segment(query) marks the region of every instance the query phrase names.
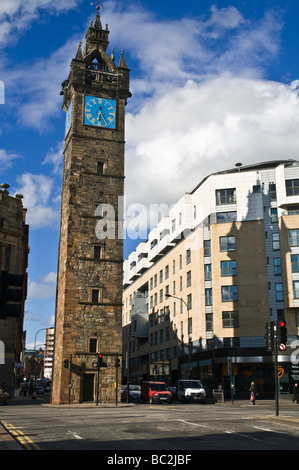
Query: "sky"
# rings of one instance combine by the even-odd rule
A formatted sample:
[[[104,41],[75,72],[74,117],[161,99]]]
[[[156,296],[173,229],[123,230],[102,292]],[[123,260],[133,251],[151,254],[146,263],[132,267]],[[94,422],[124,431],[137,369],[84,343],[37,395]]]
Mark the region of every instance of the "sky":
[[[299,0],[235,0],[227,1],[187,0],[183,2],[175,0],[102,0],[100,12],[102,25],[108,24],[110,31],[108,53],[114,49],[117,65],[122,49],[131,72],[130,88],[132,93],[126,108],[125,187],[125,214],[127,226],[124,242],[124,259],[140,241],[140,231],[134,221],[144,207],[149,214],[152,206],[170,207],[211,173],[231,168],[240,161],[243,165],[277,159],[299,159],[299,64],[298,60],[299,38],[297,31],[299,16]],[[68,77],[70,62],[75,56],[79,42],[85,43],[85,34],[91,20],[95,19],[96,3],[88,0],[0,0],[0,183],[8,183],[10,195],[23,194],[23,204],[27,211],[30,250],[28,272],[28,294],[25,309],[26,348],[43,346],[45,335],[44,328],[54,326],[56,280],[58,251],[65,114],[62,108],[61,83]]]

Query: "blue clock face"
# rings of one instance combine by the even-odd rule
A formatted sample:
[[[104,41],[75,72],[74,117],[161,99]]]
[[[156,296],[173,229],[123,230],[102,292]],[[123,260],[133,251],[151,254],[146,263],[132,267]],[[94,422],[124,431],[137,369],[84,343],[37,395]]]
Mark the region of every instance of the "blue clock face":
[[[66,113],[65,131],[65,137],[66,137],[68,133],[71,126],[71,121],[72,105],[72,101],[71,101],[68,109]]]
[[[97,97],[89,96],[85,96],[84,109],[84,124],[90,125],[98,127],[114,129],[116,121],[115,119],[116,111],[116,104],[115,100],[106,99]]]

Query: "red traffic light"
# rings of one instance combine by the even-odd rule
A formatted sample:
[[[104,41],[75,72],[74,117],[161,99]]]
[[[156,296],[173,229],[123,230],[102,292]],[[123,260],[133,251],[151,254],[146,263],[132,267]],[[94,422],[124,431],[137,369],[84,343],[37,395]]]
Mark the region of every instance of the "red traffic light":
[[[283,328],[284,327],[286,326],[286,322],[285,321],[281,321],[279,325],[279,326]]]

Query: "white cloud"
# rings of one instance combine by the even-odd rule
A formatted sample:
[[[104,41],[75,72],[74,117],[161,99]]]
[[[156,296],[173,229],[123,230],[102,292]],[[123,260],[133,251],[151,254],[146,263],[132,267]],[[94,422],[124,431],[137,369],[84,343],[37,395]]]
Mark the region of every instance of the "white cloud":
[[[75,8],[80,4],[82,0],[25,0],[1,0],[0,5],[0,40],[2,44],[8,41],[17,40],[19,34],[28,28],[34,20],[38,19],[43,11],[45,11],[50,14],[58,14]]]
[[[28,281],[28,300],[37,299],[35,298],[42,299],[46,299],[55,297],[56,287],[56,273],[50,272],[42,278],[40,282]]]
[[[60,210],[59,201],[57,198],[57,193],[60,192],[60,188],[55,188],[53,179],[44,175],[35,175],[30,173],[26,173],[16,178],[18,186],[16,192],[24,195],[23,205],[27,210],[27,215],[26,220],[32,229],[47,227],[58,227],[60,216]]]
[[[51,148],[43,161],[43,164],[49,164],[53,165],[53,172],[56,174],[60,172],[61,172],[63,161],[63,159],[64,141],[62,141],[57,144],[56,149]]]
[[[139,202],[144,204],[157,203],[174,203],[186,192],[191,191],[204,177],[213,172],[234,167],[235,163],[242,161],[243,165],[267,160],[299,158],[299,103],[292,86],[260,79],[235,77],[229,74],[225,74],[216,78],[201,83],[189,82],[183,87],[177,87],[159,99],[152,98],[138,114],[130,114],[127,119],[126,184],[126,192],[128,204]]]
[[[21,158],[20,155],[17,154],[12,152],[8,152],[8,151],[4,149],[0,149],[0,163],[2,171],[3,171],[8,168],[9,168],[13,165],[14,161],[20,158]]]

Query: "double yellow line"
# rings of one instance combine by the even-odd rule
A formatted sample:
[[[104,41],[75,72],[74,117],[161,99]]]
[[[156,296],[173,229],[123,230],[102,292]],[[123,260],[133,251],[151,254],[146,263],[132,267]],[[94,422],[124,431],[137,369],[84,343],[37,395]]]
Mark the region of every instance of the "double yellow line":
[[[30,450],[41,450],[41,448],[36,444],[27,436],[21,431],[11,424],[10,424],[5,421],[1,421],[2,425],[25,449]]]

